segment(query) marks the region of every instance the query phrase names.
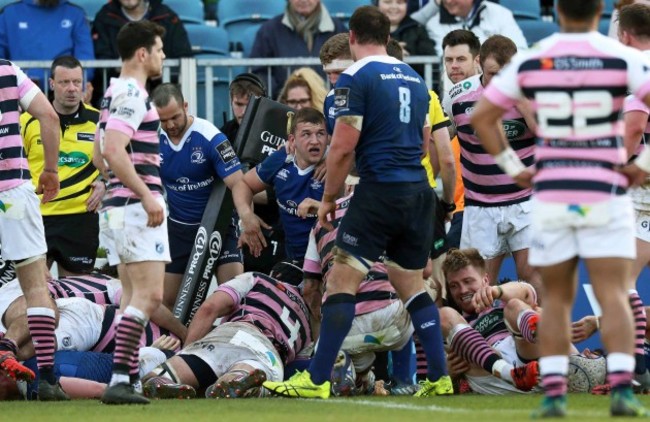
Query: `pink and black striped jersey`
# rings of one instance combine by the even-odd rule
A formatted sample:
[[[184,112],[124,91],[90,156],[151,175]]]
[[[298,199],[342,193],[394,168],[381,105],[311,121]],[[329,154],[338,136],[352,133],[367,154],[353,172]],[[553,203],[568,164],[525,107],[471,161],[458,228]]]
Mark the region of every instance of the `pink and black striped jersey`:
[[[538,143],[535,151],[536,173],[533,179],[535,196],[542,201],[572,204],[580,204],[600,202],[625,193],[628,183],[627,179],[615,169],[626,162],[626,154],[622,140],[624,125],[621,117],[625,98],[629,91],[641,99],[650,93],[650,60],[639,51],[626,47],[614,40],[595,32],[583,33],[559,33],[542,40],[536,47],[516,55],[508,66],[497,75],[486,89],[484,95],[489,101],[507,110],[524,97],[530,99],[536,114]]]
[[[523,188],[515,184],[513,180],[499,168],[492,156],[484,149],[473,128],[470,124],[470,118],[476,103],[484,91],[480,75],[476,75],[458,83],[451,88],[449,95],[449,110],[456,125],[461,152],[461,161],[463,184],[465,188],[465,204],[479,206],[502,206],[515,204],[528,200],[533,192],[531,188]],[[516,107],[512,105],[505,113],[502,120],[508,143],[515,151],[524,164],[528,167],[534,164],[535,137],[528,127],[524,118]]]
[[[308,277],[326,281],[333,262],[333,256],[332,251],[334,247],[339,224],[349,206],[352,195],[337,200],[335,219],[331,222],[334,227],[334,231],[329,231],[321,226],[318,221],[310,234],[309,242],[303,265],[303,270]],[[356,296],[355,315],[363,315],[384,308],[399,299],[388,278],[384,264],[376,261],[360,286]]]
[[[0,114],[0,191],[6,191],[31,180],[31,177],[20,131],[19,119],[20,113],[19,105],[24,111],[28,109],[31,102],[37,94],[42,91],[33,83],[19,67],[7,60],[0,59],[0,102],[2,106]]]
[[[133,78],[113,78],[110,85],[105,94],[100,107],[100,116],[95,139],[99,142],[102,149],[105,142],[105,131],[114,130],[129,136],[130,142],[126,148],[128,155],[138,175],[151,191],[156,198],[162,195],[162,187],[160,173],[159,137],[160,123],[158,114],[145,89]],[[140,198],[120,181],[109,168],[109,183],[107,192],[102,204],[103,209],[139,202]]]
[[[53,298],[83,297],[95,303],[105,305],[110,304],[119,305],[119,301],[121,297],[122,289],[120,280],[114,278],[100,273],[93,272],[93,273],[74,276],[63,277],[58,279],[48,280],[48,288]]]
[[[300,293],[294,287],[276,280],[265,274],[253,272],[248,272],[240,275],[220,286],[217,290],[228,294],[236,304],[232,313],[225,318],[223,322],[235,322],[239,321],[251,323],[258,327],[275,346],[284,364],[293,361],[300,352],[313,342],[309,317],[310,312]]]

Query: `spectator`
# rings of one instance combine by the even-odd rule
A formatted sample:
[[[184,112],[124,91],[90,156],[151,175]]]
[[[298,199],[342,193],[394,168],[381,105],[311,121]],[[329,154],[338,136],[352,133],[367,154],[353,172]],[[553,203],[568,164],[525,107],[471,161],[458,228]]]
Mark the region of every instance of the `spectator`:
[[[97,211],[106,190],[103,181],[97,180],[99,173],[92,163],[94,138],[99,114],[98,110],[82,103],[83,77],[83,69],[79,61],[71,56],[63,56],[54,60],[51,66],[50,88],[53,93],[52,105],[59,116],[61,135],[58,169],[63,188],[55,200],[41,205],[47,248],[48,266],[57,261],[59,275],[66,276],[75,273],[88,273],[93,270],[99,242],[99,221]],[[35,185],[45,166],[43,146],[41,140],[41,127],[39,121],[29,113],[24,113],[21,117],[21,134],[32,176],[32,180]]]
[[[190,42],[184,26],[177,14],[160,0],[112,0],[98,11],[93,22],[92,33],[97,59],[115,59],[119,58],[117,47],[117,35],[122,26],[131,21],[150,20],[165,28],[165,35],[163,41],[164,54],[168,58],[190,57],[193,55]]]
[[[220,131],[225,134],[228,139],[234,142],[241,123],[250,100],[250,96],[266,96],[266,89],[262,81],[257,75],[250,73],[243,73],[236,76],[230,84],[229,91],[232,111],[235,118],[225,122]]]
[[[485,0],[437,0],[431,1],[419,11],[411,15],[413,19],[426,26],[430,37],[435,41],[438,54],[441,56],[442,39],[446,34],[455,29],[468,29],[475,33],[483,43],[490,35],[500,34],[509,38],[516,44],[518,49],[523,50],[527,49],[527,42],[521,30],[517,24],[511,11],[501,5]]]
[[[193,54],[188,35],[182,22],[176,13],[166,5],[162,4],[162,0],[112,0],[100,9],[93,22],[92,35],[97,59],[115,59],[119,58],[116,41],[119,30],[127,23],[133,21],[149,20],[162,26],[165,30],[163,45],[165,56],[169,58],[191,57]],[[98,74],[94,80],[94,85],[102,88],[109,85],[110,77],[118,77],[118,71],[111,70],[106,79]],[[99,88],[93,97],[93,104],[98,104],[104,91]],[[149,83],[147,88],[150,92],[161,82],[157,79],[153,84]]]
[[[346,31],[345,24],[338,19],[331,16],[320,0],[287,0],[286,12],[262,24],[256,36],[250,56],[263,58],[282,57],[317,57],[324,42],[334,34]],[[272,76],[270,94],[278,91],[286,81],[287,68],[275,66],[272,71]],[[264,79],[266,75],[266,68],[260,68],[255,71]],[[319,69],[322,76],[325,74]]]
[[[324,100],[327,94],[323,80],[312,68],[303,67],[295,71],[289,76],[282,89],[278,98],[279,102],[287,105],[297,110],[306,107],[314,108],[322,113],[323,111]]]
[[[429,36],[425,28],[420,24],[407,15],[407,0],[374,0],[373,3],[377,4],[380,11],[388,17],[391,25],[390,29],[391,33],[391,38],[396,40],[400,43],[404,58],[410,55],[421,56],[430,56],[435,55],[435,43]],[[424,65],[411,65],[420,75],[424,77]]]
[[[0,10],[0,57],[13,61],[26,60],[52,60],[60,56],[69,55],[73,56],[79,60],[91,60],[95,59],[89,25],[82,8],[65,0],[22,0],[9,4]],[[47,78],[44,70],[31,69],[25,71],[31,79],[44,83]],[[87,81],[92,80],[93,75],[92,70],[87,70]]]

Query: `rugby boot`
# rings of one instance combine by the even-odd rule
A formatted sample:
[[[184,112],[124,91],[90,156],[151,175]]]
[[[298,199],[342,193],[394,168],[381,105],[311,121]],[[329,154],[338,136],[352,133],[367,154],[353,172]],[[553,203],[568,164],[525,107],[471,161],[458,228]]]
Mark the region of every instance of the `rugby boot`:
[[[541,406],[532,413],[531,416],[533,419],[544,418],[558,418],[565,417],[567,413],[567,402],[566,395],[563,395],[555,397],[544,397]]]
[[[325,381],[323,384],[317,385],[312,382],[310,372],[306,370],[301,372],[297,371],[289,380],[282,382],[265,381],[262,385],[273,394],[286,397],[305,398],[318,398],[327,399],[330,395],[330,381]]]
[[[146,397],[134,391],[133,385],[129,383],[118,383],[114,385],[107,387],[101,398],[101,402],[105,404],[149,404],[150,402]]]
[[[611,394],[611,401],[610,410],[611,416],[636,417],[648,417],[650,414],[634,395],[631,387],[624,387],[622,388],[613,388]]]
[[[160,377],[153,377],[142,384],[143,393],[145,397],[155,399],[191,399],[196,398],[196,390],[190,385],[174,383],[167,379]]]
[[[260,396],[260,388],[267,378],[265,373],[261,370],[255,369],[244,375],[229,381],[219,381],[206,389],[206,398],[235,398],[258,397]]]
[[[517,389],[524,391],[529,391],[538,385],[539,379],[539,370],[537,361],[532,361],[523,366],[516,367],[511,370],[511,376]]]
[[[39,379],[38,384],[38,401],[69,401],[70,397],[65,393],[58,382],[55,384],[51,384],[43,379]]]
[[[4,350],[0,352],[0,368],[6,372],[6,375],[12,378],[17,381],[25,381],[30,382],[35,379],[35,375],[33,371],[25,366],[18,362],[13,352]]]
[[[451,379],[448,375],[444,375],[434,382],[427,379],[419,382],[420,388],[413,396],[416,397],[429,397],[439,395],[453,395],[453,384]]]

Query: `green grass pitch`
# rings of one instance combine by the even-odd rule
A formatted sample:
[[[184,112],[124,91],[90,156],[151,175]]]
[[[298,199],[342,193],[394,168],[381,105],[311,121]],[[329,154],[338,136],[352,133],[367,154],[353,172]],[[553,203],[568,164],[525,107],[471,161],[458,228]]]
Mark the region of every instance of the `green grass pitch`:
[[[429,422],[469,422],[473,421],[492,422],[529,421],[531,410],[539,404],[542,396],[479,396],[470,394],[458,396],[425,398],[399,397],[378,397],[334,398],[326,400],[305,400],[269,398],[265,399],[175,400],[155,401],[147,406],[107,406],[93,400],[80,400],[64,403],[16,402],[0,402],[0,420],[7,422],[26,421],[96,422],[100,421],[139,422],[153,421],[157,422],[170,421],[253,422],[326,421],[382,422],[386,421]],[[564,421],[590,421],[609,420],[609,397],[584,394],[574,394],[569,396],[569,415]],[[650,408],[650,396],[639,396],[643,403]]]

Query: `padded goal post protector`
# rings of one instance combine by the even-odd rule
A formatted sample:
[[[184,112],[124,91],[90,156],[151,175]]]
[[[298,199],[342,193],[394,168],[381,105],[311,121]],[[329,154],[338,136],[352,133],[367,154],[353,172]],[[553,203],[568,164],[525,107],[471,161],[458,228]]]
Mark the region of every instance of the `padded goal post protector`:
[[[215,268],[216,261],[219,256],[231,219],[234,206],[231,193],[223,181],[218,177],[215,182],[200,224],[173,310],[174,315],[188,326],[196,312],[205,299]],[[285,143],[287,136],[287,123],[289,115],[293,110],[289,107],[264,97],[252,97],[246,111],[232,147],[239,157],[245,170],[253,167]]]

